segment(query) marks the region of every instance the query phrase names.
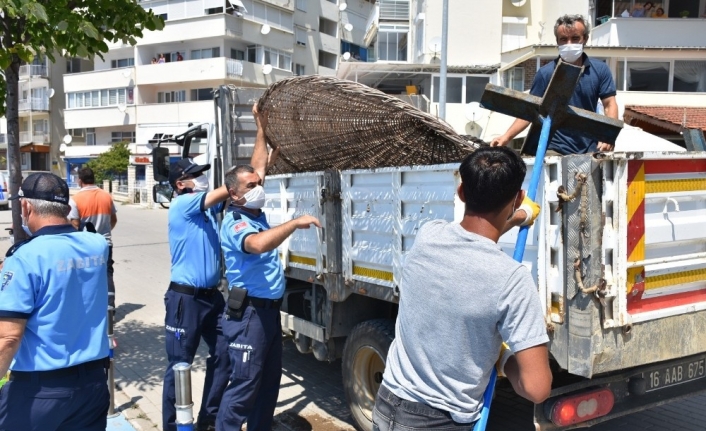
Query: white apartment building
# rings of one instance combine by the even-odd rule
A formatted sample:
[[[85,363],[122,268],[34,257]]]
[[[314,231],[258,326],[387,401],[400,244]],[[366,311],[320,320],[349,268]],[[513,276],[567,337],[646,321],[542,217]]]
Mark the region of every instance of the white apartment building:
[[[67,162],[67,178],[79,166],[117,142],[126,141],[132,144],[133,164],[137,165],[135,176],[138,183],[145,180],[149,152],[144,145],[157,134],[176,134],[185,130],[191,124],[214,122],[213,89],[222,84],[232,84],[243,87],[265,87],[279,80],[293,75],[316,74],[335,74],[343,44],[362,40],[365,22],[373,6],[369,1],[316,0],[143,0],[139,3],[164,18],[166,25],[162,31],[146,32],[136,45],[112,44],[104,59],[96,58],[93,70],[66,74],[64,80],[66,105],[64,123],[67,130],[79,131],[71,145],[65,149],[64,158]]]
[[[665,10],[667,18],[637,18],[620,16],[626,9],[629,13],[643,5],[641,1],[582,0],[449,0],[448,70],[446,119],[460,134],[471,134],[488,141],[505,132],[513,119],[500,114],[471,108],[467,104],[479,101],[484,85],[489,82],[528,92],[537,69],[558,56],[553,29],[556,19],[563,14],[583,14],[592,26],[587,55],[608,62],[616,82],[621,115],[628,122],[667,139],[680,142],[683,123],[690,128],[699,127],[706,131],[706,119],[697,120],[700,111],[693,108],[706,105],[703,98],[706,87],[706,0],[664,0],[654,5]],[[337,75],[342,78],[358,81],[388,93],[402,96],[415,92],[430,101],[428,112],[438,113],[439,62],[441,47],[441,1],[423,0],[377,0],[367,23],[363,49],[367,50],[367,62],[350,60],[341,63]]]

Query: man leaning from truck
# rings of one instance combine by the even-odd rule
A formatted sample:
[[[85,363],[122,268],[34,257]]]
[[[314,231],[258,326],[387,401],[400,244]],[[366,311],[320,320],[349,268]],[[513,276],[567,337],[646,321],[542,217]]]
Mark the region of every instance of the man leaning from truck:
[[[255,104],[253,113],[258,129],[250,165],[239,165],[229,171],[224,178],[234,209],[224,217],[220,235],[225,262],[229,293],[222,324],[224,334],[227,338],[232,370],[229,384],[224,393],[218,415],[216,429],[220,431],[240,431],[245,420],[249,431],[270,431],[278,396],[281,374],[282,339],[279,309],[285,289],[285,278],[277,247],[297,229],[308,229],[311,225],[322,227],[314,216],[305,215],[271,228],[262,209],[266,199],[263,185],[267,166],[274,163],[279,148],[274,147],[269,162],[265,133],[268,117],[259,113]]]
[[[382,384],[378,392],[373,415],[374,430],[471,430],[479,418],[484,393],[494,365],[500,375],[506,376],[518,394],[535,403],[543,402],[550,393],[552,376],[548,364],[547,337],[542,309],[536,287],[528,269],[505,254],[496,243],[502,233],[514,226],[533,223],[540,208],[524,196],[521,187],[527,168],[520,157],[509,148],[480,148],[467,157],[460,166],[461,183],[457,190],[460,200],[465,203],[465,213],[460,223],[434,220],[422,226],[405,261],[401,280],[399,310],[396,323],[396,336],[389,350]]]

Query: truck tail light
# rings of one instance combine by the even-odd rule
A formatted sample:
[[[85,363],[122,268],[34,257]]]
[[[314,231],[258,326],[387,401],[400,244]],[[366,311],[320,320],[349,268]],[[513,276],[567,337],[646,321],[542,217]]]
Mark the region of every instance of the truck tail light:
[[[611,390],[607,388],[603,388],[580,394],[563,397],[558,399],[552,406],[550,417],[551,421],[558,426],[567,426],[591,420],[608,414],[613,408],[615,399]]]

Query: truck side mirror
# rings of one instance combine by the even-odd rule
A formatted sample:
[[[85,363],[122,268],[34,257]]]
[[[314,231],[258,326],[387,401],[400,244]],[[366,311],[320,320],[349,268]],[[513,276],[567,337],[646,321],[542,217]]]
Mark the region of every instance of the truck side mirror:
[[[167,148],[157,147],[152,150],[152,159],[154,176],[154,180],[158,182],[164,182],[169,180],[170,160],[169,149]]]
[[[173,192],[172,187],[168,184],[155,184],[153,187],[153,202],[161,204],[168,203],[172,200]]]

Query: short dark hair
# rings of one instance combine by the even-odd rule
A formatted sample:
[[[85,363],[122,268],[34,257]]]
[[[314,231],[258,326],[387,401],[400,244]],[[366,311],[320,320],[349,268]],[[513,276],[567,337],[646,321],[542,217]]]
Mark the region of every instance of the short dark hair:
[[[226,186],[227,190],[231,191],[236,189],[238,185],[238,175],[241,173],[255,173],[255,169],[250,165],[244,164],[240,164],[242,165],[237,165],[229,170],[225,175],[224,182]]]
[[[497,212],[514,199],[521,188],[526,172],[526,165],[520,156],[514,151],[505,147],[482,147],[469,155],[463,160],[459,169],[466,203],[466,212],[482,214]]]
[[[92,169],[88,167],[83,167],[85,168],[81,168],[78,172],[78,176],[81,181],[85,184],[95,184],[95,177],[94,173]]]
[[[582,15],[578,14],[574,14],[572,15],[566,14],[557,19],[554,27],[554,31],[555,37],[558,42],[558,28],[561,26],[565,26],[568,28],[573,28],[576,22],[580,22],[584,26],[584,30],[583,35],[584,41],[588,40],[590,32],[590,26]]]

